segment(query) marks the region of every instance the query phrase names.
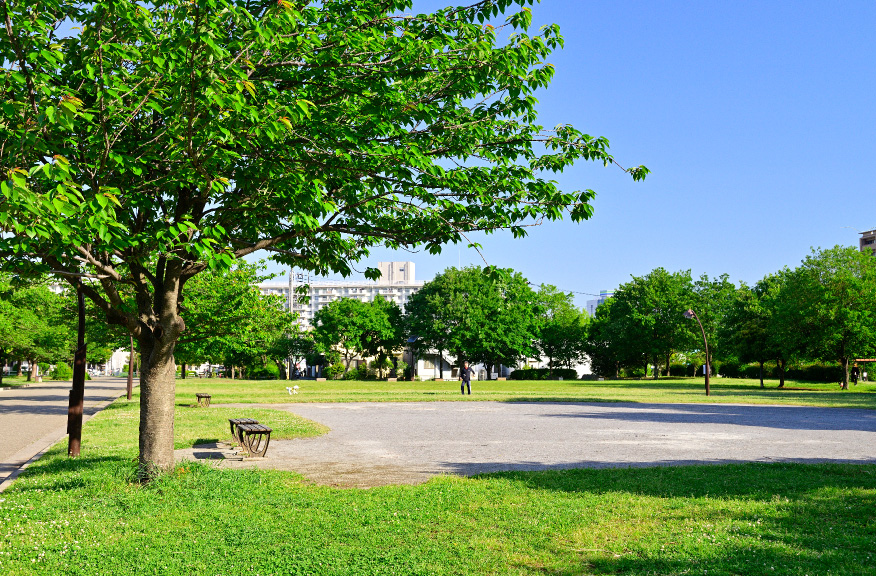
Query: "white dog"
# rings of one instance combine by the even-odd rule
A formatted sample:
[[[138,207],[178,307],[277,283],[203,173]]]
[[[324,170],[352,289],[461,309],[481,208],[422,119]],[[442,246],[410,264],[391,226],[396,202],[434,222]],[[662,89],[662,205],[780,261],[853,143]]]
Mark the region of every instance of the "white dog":
[[[296,394],[298,394],[299,387],[300,386],[296,385],[292,387],[286,387],[287,391],[288,391],[289,395]]]

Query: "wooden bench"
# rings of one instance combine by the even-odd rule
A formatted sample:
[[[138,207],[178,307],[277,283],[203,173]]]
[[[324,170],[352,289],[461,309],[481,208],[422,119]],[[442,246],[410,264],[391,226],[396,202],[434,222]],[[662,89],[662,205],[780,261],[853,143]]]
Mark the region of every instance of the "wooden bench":
[[[197,400],[199,405],[205,407],[210,407],[211,395],[206,393],[196,393]]]
[[[231,435],[233,440],[242,445],[243,441],[240,435],[238,428],[239,425],[252,424],[258,424],[257,420],[249,418],[233,418],[229,419],[230,429]]]
[[[266,453],[270,440],[271,428],[261,424],[240,424],[237,426],[238,434],[242,441],[241,443],[249,456],[264,457]]]

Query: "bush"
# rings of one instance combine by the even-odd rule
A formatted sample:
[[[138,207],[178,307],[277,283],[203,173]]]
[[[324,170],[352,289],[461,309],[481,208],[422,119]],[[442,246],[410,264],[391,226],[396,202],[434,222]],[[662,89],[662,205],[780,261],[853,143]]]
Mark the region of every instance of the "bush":
[[[629,367],[621,369],[621,377],[626,378],[643,378],[645,375],[645,367],[636,367],[634,368]]]
[[[549,369],[545,368],[531,369],[533,368],[515,369],[510,373],[509,378],[513,380],[545,380],[550,379],[557,380],[562,377],[565,380],[574,380],[578,379],[577,372],[573,369],[554,368],[551,376]]]
[[[843,375],[842,367],[838,364],[827,365],[821,364],[813,364],[804,366],[798,366],[787,370],[786,378],[814,382],[841,382]]]
[[[408,369],[409,367],[407,363],[402,360],[399,360],[395,367],[396,378],[409,378]]]
[[[67,364],[63,362],[59,362],[55,367],[55,369],[49,374],[53,380],[68,380],[72,379],[73,371],[72,367]]]
[[[683,376],[687,376],[689,371],[689,367],[687,364],[675,363],[670,363],[670,376],[673,377]]]
[[[274,363],[269,363],[264,365],[254,365],[246,367],[246,375],[248,379],[254,379],[258,380],[263,379],[279,379],[279,367]]]
[[[326,367],[324,370],[325,377],[328,379],[340,379],[345,373],[345,367],[343,363],[339,362],[332,365]]]
[[[740,365],[736,362],[725,362],[721,367],[720,373],[723,377],[732,378],[740,378]]]

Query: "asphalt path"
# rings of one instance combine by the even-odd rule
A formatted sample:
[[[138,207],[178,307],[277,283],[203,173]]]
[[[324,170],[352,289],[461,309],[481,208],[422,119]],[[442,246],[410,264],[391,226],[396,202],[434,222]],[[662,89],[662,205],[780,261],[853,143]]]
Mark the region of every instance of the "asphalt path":
[[[25,388],[0,388],[0,491],[8,485],[5,481],[33,458],[66,436],[67,414],[71,381],[48,381],[41,383],[35,383]],[[127,378],[95,377],[85,383],[84,421],[88,419],[110,402],[126,392]]]
[[[876,463],[876,410],[754,405],[513,402],[427,402],[419,403],[339,403],[268,405],[236,405],[245,417],[247,407],[282,409],[329,426],[332,430],[322,437],[271,442],[267,457],[260,460],[229,460],[221,465],[232,467],[255,466],[299,471],[319,483],[352,486],[421,482],[437,474],[469,475],[495,471],[678,465],[763,461]],[[203,448],[179,452],[179,456],[200,458],[223,457]]]

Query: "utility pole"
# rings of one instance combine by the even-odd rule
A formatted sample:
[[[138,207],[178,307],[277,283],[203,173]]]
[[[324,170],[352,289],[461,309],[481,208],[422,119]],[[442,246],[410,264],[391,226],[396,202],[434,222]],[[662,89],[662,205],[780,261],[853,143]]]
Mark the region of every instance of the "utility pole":
[[[84,296],[81,289],[77,289],[78,311],[78,323],[77,346],[74,359],[73,377],[69,400],[67,432],[69,436],[68,449],[68,456],[77,458],[80,454],[81,438],[83,416],[86,358],[85,331],[85,313]]]
[[[133,370],[134,350],[133,337],[131,334],[130,339],[130,346],[129,365],[127,383],[127,400],[131,400],[132,396],[133,380]]]

